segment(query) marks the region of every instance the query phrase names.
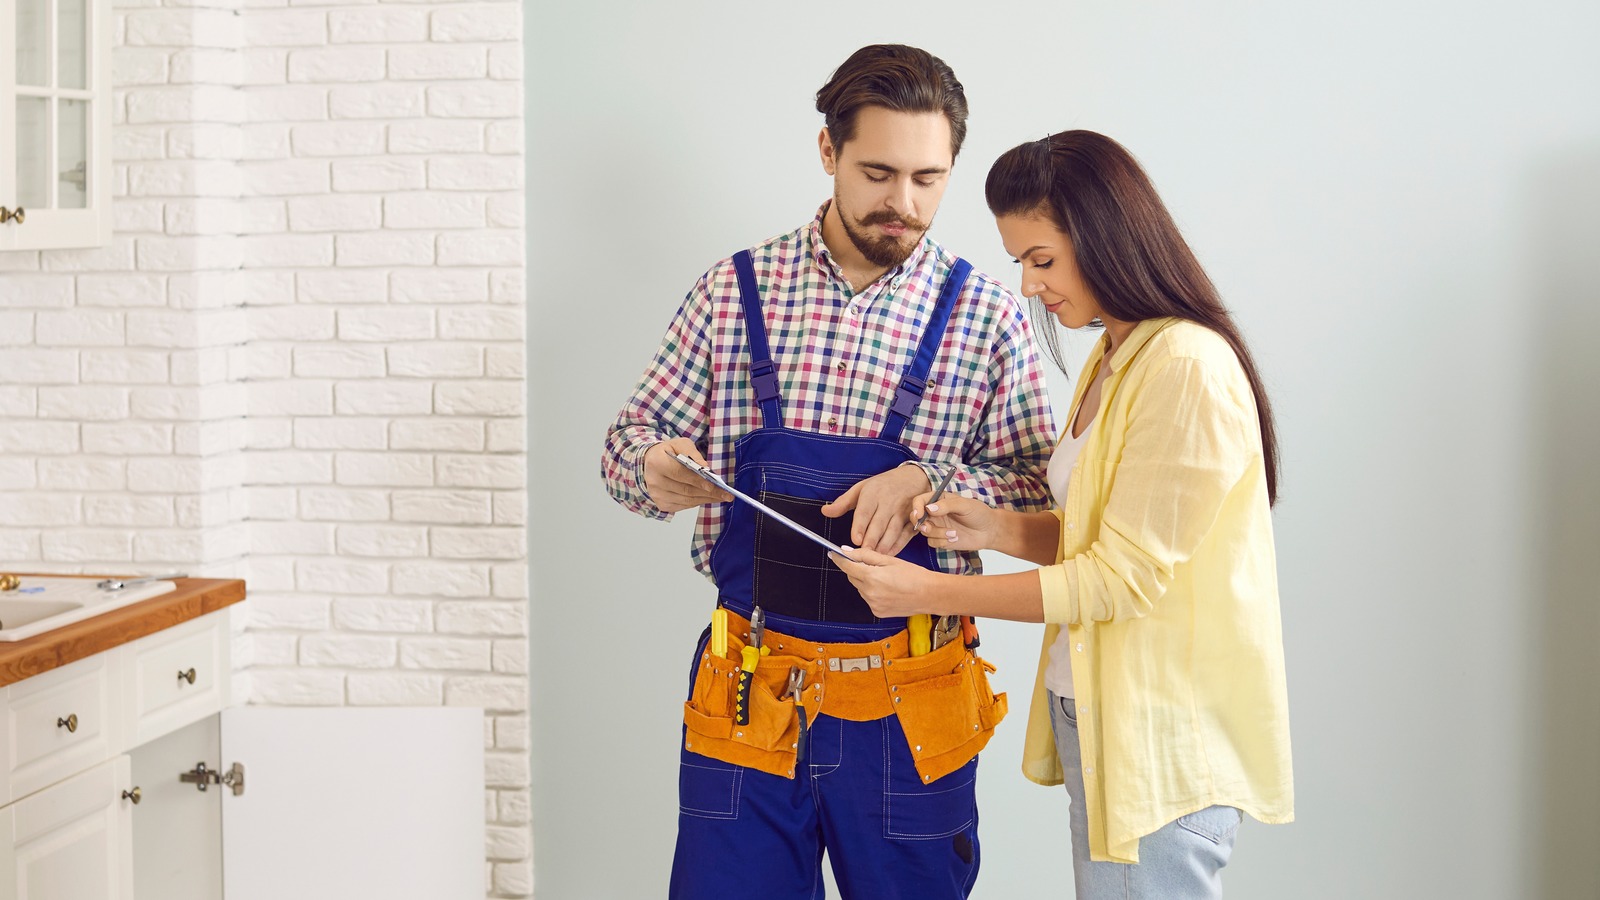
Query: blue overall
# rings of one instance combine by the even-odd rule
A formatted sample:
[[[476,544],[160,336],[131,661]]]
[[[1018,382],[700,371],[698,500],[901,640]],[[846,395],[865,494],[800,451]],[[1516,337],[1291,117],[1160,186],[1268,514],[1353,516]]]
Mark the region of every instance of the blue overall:
[[[683,749],[680,764],[680,819],[669,895],[679,900],[752,895],[773,900],[820,900],[825,896],[820,865],[825,848],[844,899],[876,900],[966,898],[980,867],[975,794],[976,757],[950,774],[926,784],[919,778],[897,715],[861,723],[820,714],[810,726],[793,779],[727,763]],[[750,255],[744,251],[734,257],[751,357],[751,380],[764,424],[736,442],[734,486],[840,544],[850,544],[851,514],[829,520],[819,510],[859,481],[917,458],[898,438],[919,404],[925,383],[970,264],[959,260],[943,289],[878,438],[841,437],[787,428]],[[818,642],[849,643],[881,640],[905,630],[905,618],[878,619],[824,550],[765,518],[744,502],[734,502],[710,558],[721,605],[747,618],[758,603],[771,631]],[[931,569],[937,567],[934,552],[918,534],[898,556]],[[706,650],[709,628],[695,650],[694,665]]]

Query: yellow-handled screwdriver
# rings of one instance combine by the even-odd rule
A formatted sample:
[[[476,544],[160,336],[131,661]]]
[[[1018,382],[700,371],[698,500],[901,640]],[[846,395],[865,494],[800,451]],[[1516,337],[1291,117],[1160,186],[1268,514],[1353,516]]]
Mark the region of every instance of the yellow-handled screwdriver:
[[[728,615],[726,608],[719,606],[712,612],[711,627],[710,651],[717,658],[723,658],[727,657]]]
[[[907,626],[909,637],[909,647],[910,655],[914,657],[924,655],[931,652],[931,643],[932,621],[930,614],[915,614],[907,618]]]

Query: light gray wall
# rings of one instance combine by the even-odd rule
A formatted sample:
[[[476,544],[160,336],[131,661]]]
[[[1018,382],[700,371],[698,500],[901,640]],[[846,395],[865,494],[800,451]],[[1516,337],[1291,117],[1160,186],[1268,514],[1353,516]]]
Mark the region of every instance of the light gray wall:
[[[1600,535],[1594,357],[1600,194],[1600,8],[1590,3],[1456,4],[1362,0],[1343,4],[933,2],[918,4],[561,4],[529,15],[530,236],[532,477],[535,880],[541,900],[661,896],[674,841],[676,738],[691,645],[710,612],[713,591],[687,565],[688,518],[664,526],[626,514],[607,500],[597,474],[601,436],[691,283],[713,260],[803,223],[830,191],[816,158],[813,92],[856,46],[881,40],[919,44],[948,60],[969,90],[970,134],[933,234],[1008,283],[1016,280],[980,198],[986,167],[1005,147],[1067,127],[1097,128],[1124,142],[1142,159],[1253,342],[1278,411],[1286,479],[1277,519],[1300,821],[1288,827],[1245,826],[1227,881],[1232,898],[1590,897],[1599,895],[1600,667],[1589,661],[1600,626],[1590,564]],[[990,624],[985,647],[1017,709],[984,756],[980,784],[985,862],[976,897],[1019,897],[1065,872],[1065,793],[1025,784],[1016,768],[1038,630]],[[754,873],[758,859],[707,861]]]

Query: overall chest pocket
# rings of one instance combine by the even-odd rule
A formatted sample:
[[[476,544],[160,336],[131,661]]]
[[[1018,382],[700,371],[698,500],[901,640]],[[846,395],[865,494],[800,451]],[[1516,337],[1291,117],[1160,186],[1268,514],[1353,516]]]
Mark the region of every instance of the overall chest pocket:
[[[756,515],[753,582],[753,601],[771,613],[812,620],[875,624],[878,620],[843,572],[829,559],[824,548],[759,511]],[[775,511],[836,544],[850,545],[851,514],[829,519],[820,511],[828,501],[763,490],[758,497]]]

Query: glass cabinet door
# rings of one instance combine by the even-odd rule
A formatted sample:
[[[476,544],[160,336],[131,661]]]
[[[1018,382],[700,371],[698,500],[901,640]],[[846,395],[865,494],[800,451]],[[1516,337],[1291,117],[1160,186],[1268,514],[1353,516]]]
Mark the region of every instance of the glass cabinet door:
[[[0,142],[10,152],[1,153],[0,196],[0,249],[33,249],[99,246],[110,240],[109,0],[0,0],[0,35],[11,32],[10,46],[0,46]]]

